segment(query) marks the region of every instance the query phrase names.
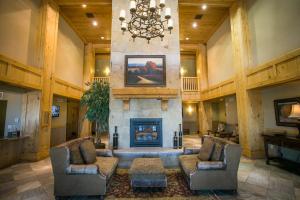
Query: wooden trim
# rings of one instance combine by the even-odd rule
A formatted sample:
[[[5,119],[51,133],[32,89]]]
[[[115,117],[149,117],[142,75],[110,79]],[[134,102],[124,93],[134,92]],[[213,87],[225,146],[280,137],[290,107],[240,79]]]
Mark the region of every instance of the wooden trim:
[[[214,99],[219,98],[226,96],[231,95],[236,93],[235,78],[231,78],[227,80],[215,85],[210,87],[207,89],[201,91],[201,101],[205,101]]]
[[[0,54],[0,81],[17,86],[23,87],[25,88],[36,89],[41,90],[42,78],[42,69],[37,67],[28,66],[4,55]]]
[[[300,79],[300,48],[295,50],[294,50],[283,55],[270,61],[258,66],[253,68],[249,68],[246,74],[247,78],[247,89],[252,89],[265,87],[273,85],[285,83],[293,81]]]
[[[54,86],[53,87],[53,93],[57,95],[62,96],[69,98],[76,99],[80,99],[83,94],[84,89],[74,84],[68,82],[64,80],[60,79],[56,77],[52,77]]]

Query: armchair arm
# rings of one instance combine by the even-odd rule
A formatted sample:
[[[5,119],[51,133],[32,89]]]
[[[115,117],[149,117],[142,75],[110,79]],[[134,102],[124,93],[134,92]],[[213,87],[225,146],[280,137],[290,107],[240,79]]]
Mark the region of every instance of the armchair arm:
[[[198,161],[197,164],[197,169],[200,170],[221,170],[226,168],[226,166],[224,162],[222,161]]]
[[[112,150],[108,149],[96,149],[96,155],[102,157],[113,157],[113,154]]]
[[[82,164],[78,165],[73,164],[69,165],[66,169],[66,173],[69,174],[74,174],[72,175],[81,174],[99,174],[99,169],[98,165],[94,164]]]
[[[200,152],[200,148],[194,147],[184,147],[183,154],[185,155],[198,154]]]

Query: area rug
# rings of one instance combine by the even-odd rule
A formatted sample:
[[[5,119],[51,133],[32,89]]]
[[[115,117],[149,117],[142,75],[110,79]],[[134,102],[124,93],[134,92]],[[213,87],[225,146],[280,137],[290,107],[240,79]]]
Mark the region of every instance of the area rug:
[[[157,189],[138,189],[133,191],[130,185],[130,181],[128,173],[128,170],[124,169],[118,169],[116,173],[111,180],[110,185],[106,194],[106,199],[124,199],[122,198],[137,199],[153,198],[162,199],[192,199],[197,199],[206,200],[219,199],[212,193],[208,192],[204,195],[194,194],[189,190],[187,183],[179,169],[167,169],[166,171],[168,184],[167,188],[161,190]]]

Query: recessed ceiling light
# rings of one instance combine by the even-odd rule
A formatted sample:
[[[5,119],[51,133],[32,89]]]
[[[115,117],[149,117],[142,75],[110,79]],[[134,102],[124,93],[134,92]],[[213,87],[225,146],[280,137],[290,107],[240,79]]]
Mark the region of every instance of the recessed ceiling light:
[[[203,9],[201,10],[206,10],[207,8],[207,4],[203,4],[201,8]]]
[[[88,6],[86,4],[82,4],[82,8],[86,8]]]
[[[99,37],[102,39],[100,40],[104,40],[104,37],[103,36]]]
[[[195,22],[193,22],[192,27],[195,28],[199,25]]]
[[[98,23],[95,19],[92,23],[93,26],[98,26]]]
[[[191,38],[187,37],[184,39],[188,40]]]

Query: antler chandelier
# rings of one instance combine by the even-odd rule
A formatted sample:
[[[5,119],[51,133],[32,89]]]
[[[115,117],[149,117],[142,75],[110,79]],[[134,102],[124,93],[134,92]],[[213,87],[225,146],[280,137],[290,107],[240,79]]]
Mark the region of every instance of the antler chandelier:
[[[129,22],[126,22],[126,11],[121,9],[119,19],[121,22],[121,29],[124,35],[125,30],[126,31],[130,32],[133,41],[137,38],[143,38],[148,40],[148,45],[152,38],[160,37],[163,42],[163,40],[165,31],[170,31],[170,35],[173,28],[173,21],[171,18],[171,8],[165,8],[164,16],[162,15],[165,5],[165,0],[160,0],[158,7],[156,1],[157,0],[130,0],[130,8],[131,18]],[[164,27],[167,26],[167,28]]]

